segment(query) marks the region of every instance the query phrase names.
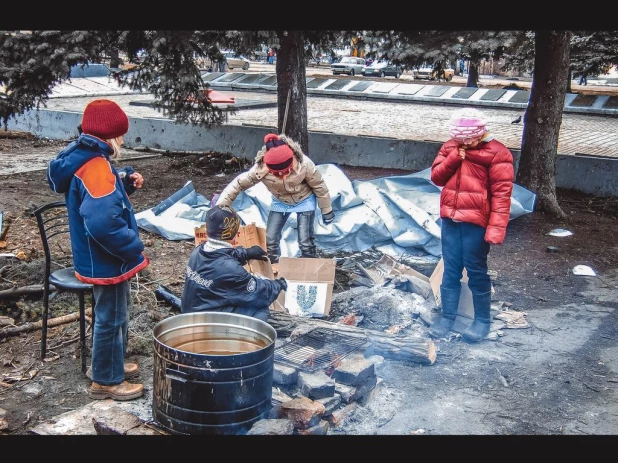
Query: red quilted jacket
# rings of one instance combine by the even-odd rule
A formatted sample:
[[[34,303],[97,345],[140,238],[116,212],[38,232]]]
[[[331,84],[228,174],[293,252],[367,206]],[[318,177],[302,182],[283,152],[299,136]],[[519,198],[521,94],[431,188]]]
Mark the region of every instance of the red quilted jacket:
[[[431,167],[431,180],[435,185],[443,187],[440,198],[440,217],[476,224],[486,228],[485,241],[492,244],[501,244],[504,240],[510,216],[510,208],[514,177],[513,156],[509,149],[499,142],[493,139],[466,150],[466,156],[463,161],[459,156],[459,144],[452,139],[443,144]]]

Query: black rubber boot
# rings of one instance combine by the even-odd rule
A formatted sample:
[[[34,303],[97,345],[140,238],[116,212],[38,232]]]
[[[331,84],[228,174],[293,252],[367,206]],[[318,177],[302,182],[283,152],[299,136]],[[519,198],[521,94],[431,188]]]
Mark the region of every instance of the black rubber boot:
[[[433,323],[429,329],[429,335],[434,338],[444,337],[450,330],[454,324],[458,308],[461,289],[448,289],[441,287],[440,289],[441,303],[442,309],[440,318]]]
[[[490,329],[491,292],[478,295],[473,293],[474,319],[470,327],[464,332],[462,334],[464,340],[469,343],[476,343],[486,338],[489,333]]]

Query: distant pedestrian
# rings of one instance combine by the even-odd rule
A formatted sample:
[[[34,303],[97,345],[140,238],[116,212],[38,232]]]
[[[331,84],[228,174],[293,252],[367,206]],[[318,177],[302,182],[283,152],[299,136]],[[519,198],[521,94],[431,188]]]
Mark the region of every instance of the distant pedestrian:
[[[273,49],[271,48],[269,48],[268,53],[268,64],[274,64],[274,56],[275,54]]]
[[[587,71],[583,71],[580,76],[579,81],[579,85],[586,86],[587,84]]]
[[[431,167],[431,181],[442,189],[440,197],[442,256],[444,263],[444,273],[440,288],[442,310],[440,318],[430,326],[430,335],[437,338],[445,336],[454,324],[458,309],[463,269],[466,269],[474,307],[474,320],[471,325],[462,335],[466,342],[479,342],[487,336],[490,329],[491,283],[488,273],[487,259],[491,244],[501,244],[505,237],[510,215],[510,208],[514,177],[513,157],[511,151],[502,143],[496,140],[486,128],[486,120],[482,113],[474,108],[463,108],[455,111],[450,120],[450,139],[442,145]]]

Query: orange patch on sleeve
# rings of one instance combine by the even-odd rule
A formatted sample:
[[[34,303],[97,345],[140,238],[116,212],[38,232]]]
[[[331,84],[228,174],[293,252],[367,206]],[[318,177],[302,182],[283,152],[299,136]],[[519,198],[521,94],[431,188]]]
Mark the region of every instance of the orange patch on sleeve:
[[[116,178],[112,171],[110,164],[104,157],[98,157],[91,160],[86,163],[76,171],[75,175],[82,180],[85,187],[92,197],[96,198],[108,195],[116,190]]]

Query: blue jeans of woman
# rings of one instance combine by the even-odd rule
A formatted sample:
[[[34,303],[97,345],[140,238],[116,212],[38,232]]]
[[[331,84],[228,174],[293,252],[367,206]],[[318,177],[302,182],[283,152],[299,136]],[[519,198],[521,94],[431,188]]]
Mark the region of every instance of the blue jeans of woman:
[[[94,285],[93,290],[96,310],[94,319],[92,357],[92,380],[101,385],[115,385],[124,382],[124,362],[127,345],[129,314],[131,304],[130,291],[130,279],[120,283],[112,285]]]
[[[278,263],[281,254],[280,243],[282,235],[282,230],[291,213],[286,213],[270,211],[267,221],[266,240],[268,257],[272,263]],[[316,257],[316,249],[314,235],[314,226],[315,210],[311,211],[297,212],[297,224],[298,242],[302,257],[312,258]]]
[[[442,255],[444,262],[444,272],[441,287],[453,290],[461,288],[461,279],[465,267],[468,277],[468,286],[473,294],[484,294],[491,291],[491,282],[488,273],[487,259],[490,248],[490,244],[486,242],[484,238],[486,229],[475,224],[463,222],[456,222],[447,218],[442,218],[441,235]]]

